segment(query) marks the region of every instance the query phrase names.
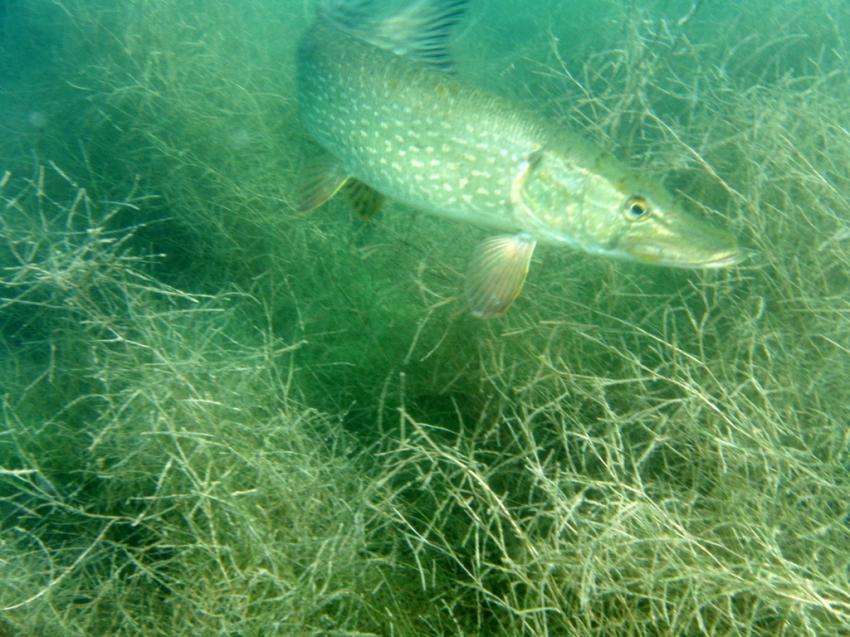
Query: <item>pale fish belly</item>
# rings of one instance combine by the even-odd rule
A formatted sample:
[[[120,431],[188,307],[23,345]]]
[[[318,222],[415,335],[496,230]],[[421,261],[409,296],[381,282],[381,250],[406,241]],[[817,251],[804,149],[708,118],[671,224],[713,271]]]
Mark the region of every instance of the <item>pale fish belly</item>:
[[[331,28],[318,25],[305,39],[299,51],[299,102],[304,126],[315,140],[340,161],[348,173],[391,198],[434,213],[505,230],[519,229],[512,215],[511,187],[525,159],[541,145],[544,129],[507,101],[462,85],[448,75],[384,51]]]

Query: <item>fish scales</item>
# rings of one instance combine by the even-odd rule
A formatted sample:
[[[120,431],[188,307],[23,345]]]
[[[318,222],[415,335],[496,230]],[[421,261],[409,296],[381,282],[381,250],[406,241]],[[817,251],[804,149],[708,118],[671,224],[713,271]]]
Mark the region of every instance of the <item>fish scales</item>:
[[[302,121],[312,138],[341,161],[348,173],[395,199],[432,212],[506,230],[519,229],[511,213],[510,188],[521,161],[546,142],[545,128],[537,119],[503,98],[461,84],[448,74],[378,48],[333,28],[319,23],[307,34],[299,53],[299,101]]]
[[[506,232],[483,242],[473,257],[466,279],[465,296],[473,314],[484,319],[503,315],[521,292],[537,242],[562,245],[589,253],[654,264],[690,268],[715,268],[736,264],[743,256],[734,237],[686,211],[663,186],[645,177],[574,132],[554,124],[507,99],[463,83],[444,71],[448,57],[445,47],[449,29],[456,24],[468,4],[468,0],[415,0],[396,14],[383,19],[362,13],[378,6],[369,0],[324,0],[318,18],[300,42],[298,53],[298,96],[300,116],[306,130],[323,149],[306,183],[300,211],[316,209],[348,183],[353,205],[363,215],[375,214],[386,196],[430,212]]]

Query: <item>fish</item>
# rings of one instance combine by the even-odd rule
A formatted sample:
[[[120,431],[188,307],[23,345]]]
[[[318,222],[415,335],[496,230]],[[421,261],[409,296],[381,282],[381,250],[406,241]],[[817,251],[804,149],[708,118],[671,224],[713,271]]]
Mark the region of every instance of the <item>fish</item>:
[[[319,207],[343,190],[348,193],[356,211],[367,218],[377,213],[387,198],[447,219],[483,227],[494,233],[476,249],[465,278],[464,295],[472,315],[486,320],[505,314],[522,291],[537,244],[553,244],[597,255],[681,268],[720,268],[740,262],[742,252],[734,235],[685,209],[667,189],[572,130],[510,99],[463,81],[454,71],[448,49],[454,29],[466,15],[470,0],[415,0],[390,15],[382,15],[378,2],[367,0],[325,0],[297,46],[297,98],[300,121],[317,148],[306,167],[297,210],[303,214]]]

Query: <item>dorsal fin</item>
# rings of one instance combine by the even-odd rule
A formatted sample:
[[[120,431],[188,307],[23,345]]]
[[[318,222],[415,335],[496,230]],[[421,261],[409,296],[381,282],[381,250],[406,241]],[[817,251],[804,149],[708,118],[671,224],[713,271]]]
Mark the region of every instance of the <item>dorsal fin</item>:
[[[319,6],[319,18],[330,20],[337,27],[347,32],[356,33],[372,28],[368,25],[374,20],[377,13],[376,0],[323,0]]]
[[[451,69],[451,63],[447,48],[453,30],[462,18],[468,5],[468,0],[419,0],[382,22],[377,33],[382,41],[372,41],[377,45],[392,51],[397,54],[417,60],[430,66],[446,70]]]
[[[372,0],[327,0],[323,8],[323,14],[339,28],[376,46],[442,70],[449,70],[451,65],[447,47],[454,28],[464,16],[470,0],[416,0],[391,16],[376,16],[376,2]]]

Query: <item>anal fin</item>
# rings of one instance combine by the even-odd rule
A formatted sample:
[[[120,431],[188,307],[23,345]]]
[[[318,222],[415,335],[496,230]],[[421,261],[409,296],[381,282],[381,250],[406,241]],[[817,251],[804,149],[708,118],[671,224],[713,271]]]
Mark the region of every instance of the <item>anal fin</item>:
[[[337,194],[350,178],[340,162],[330,154],[322,152],[310,160],[304,168],[299,198],[298,213],[304,214],[321,206]]]
[[[473,315],[483,319],[495,318],[505,313],[520,294],[527,276],[530,260],[536,245],[536,240],[526,232],[515,235],[501,235],[488,239],[478,248],[468,271],[465,288],[465,294],[467,302]]]

